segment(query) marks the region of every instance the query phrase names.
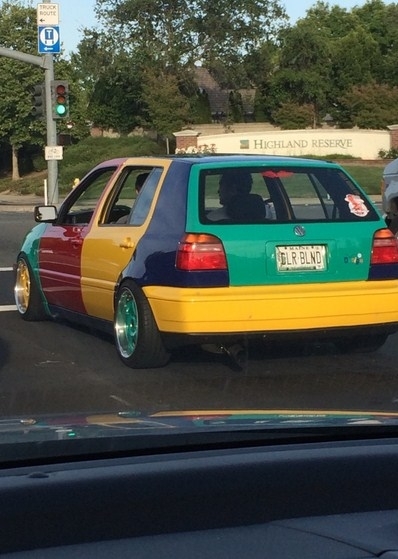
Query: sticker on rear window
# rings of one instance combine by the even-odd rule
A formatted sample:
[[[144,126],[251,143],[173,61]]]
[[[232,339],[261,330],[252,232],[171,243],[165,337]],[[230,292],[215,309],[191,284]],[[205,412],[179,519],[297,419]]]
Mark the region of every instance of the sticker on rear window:
[[[350,212],[355,215],[359,217],[365,217],[369,213],[369,209],[366,206],[364,200],[357,195],[351,194],[347,194],[344,200],[348,202]]]
[[[292,172],[283,170],[275,172],[270,170],[271,171],[266,171],[262,172],[262,176],[270,178],[285,178],[293,176],[294,173]]]

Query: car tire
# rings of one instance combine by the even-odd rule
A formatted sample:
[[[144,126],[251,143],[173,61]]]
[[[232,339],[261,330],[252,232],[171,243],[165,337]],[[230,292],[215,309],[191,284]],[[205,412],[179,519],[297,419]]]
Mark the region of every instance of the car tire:
[[[376,351],[382,347],[388,338],[388,334],[377,334],[379,335],[356,336],[347,338],[343,338],[335,341],[335,345],[341,353],[370,353]]]
[[[30,264],[25,256],[20,255],[17,260],[15,285],[14,290],[14,294],[17,310],[23,319],[29,321],[36,321],[45,320],[47,317],[40,292]]]
[[[170,356],[164,345],[148,301],[140,288],[130,280],[126,280],[119,288],[116,295],[115,306],[114,332],[117,350],[122,362],[132,368],[158,368],[166,365]]]

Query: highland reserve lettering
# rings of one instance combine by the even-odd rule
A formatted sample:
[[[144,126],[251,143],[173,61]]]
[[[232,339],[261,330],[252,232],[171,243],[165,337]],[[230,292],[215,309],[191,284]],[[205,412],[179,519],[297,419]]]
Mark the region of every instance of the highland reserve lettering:
[[[352,148],[353,144],[352,139],[314,139],[310,141],[304,139],[300,140],[253,140],[253,149],[293,149],[300,148],[298,149],[319,148],[332,148],[347,149]]]

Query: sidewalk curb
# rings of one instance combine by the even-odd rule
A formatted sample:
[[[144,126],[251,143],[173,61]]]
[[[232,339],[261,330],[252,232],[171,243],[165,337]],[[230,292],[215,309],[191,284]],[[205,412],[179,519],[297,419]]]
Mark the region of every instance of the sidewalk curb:
[[[40,205],[45,205],[44,198],[39,196],[8,195],[4,195],[3,197],[0,197],[0,212],[22,212],[26,213],[31,212],[33,213],[34,207]],[[63,197],[55,206],[59,207],[65,198]]]

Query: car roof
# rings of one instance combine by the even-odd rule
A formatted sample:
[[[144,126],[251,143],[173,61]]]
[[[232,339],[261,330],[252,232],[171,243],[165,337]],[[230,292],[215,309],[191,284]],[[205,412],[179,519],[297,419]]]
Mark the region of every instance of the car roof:
[[[178,161],[180,163],[191,165],[215,163],[225,164],[232,163],[246,163],[279,164],[291,164],[314,166],[324,166],[328,167],[333,166],[338,167],[340,166],[332,161],[289,156],[245,154],[220,154],[214,155],[192,154],[188,155],[174,154],[168,155],[137,156],[117,158],[104,161],[97,165],[98,168],[122,164],[127,161],[142,160],[148,159],[161,161],[166,160]]]

